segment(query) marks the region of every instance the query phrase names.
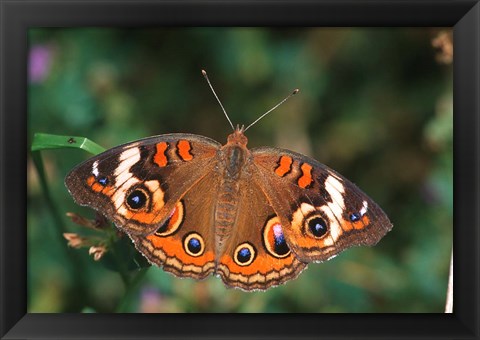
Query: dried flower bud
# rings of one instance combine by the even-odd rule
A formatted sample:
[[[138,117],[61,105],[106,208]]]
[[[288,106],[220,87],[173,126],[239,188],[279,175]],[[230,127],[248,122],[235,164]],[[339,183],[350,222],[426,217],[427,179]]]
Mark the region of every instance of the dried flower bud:
[[[73,223],[92,229],[96,229],[94,221],[92,221],[82,216],[75,213],[69,212],[65,214],[71,218],[72,222],[75,222]]]
[[[438,49],[438,53],[436,57],[438,62],[445,64],[450,64],[453,60],[453,46],[452,37],[451,33],[445,31],[441,31],[432,41],[432,46]]]
[[[68,242],[68,246],[72,247],[73,248],[81,248],[83,245],[84,247],[87,240],[87,239],[82,237],[75,233],[64,233],[63,236]]]
[[[106,247],[104,246],[91,246],[89,249],[89,255],[93,255],[94,260],[96,261],[100,260],[107,251]]]

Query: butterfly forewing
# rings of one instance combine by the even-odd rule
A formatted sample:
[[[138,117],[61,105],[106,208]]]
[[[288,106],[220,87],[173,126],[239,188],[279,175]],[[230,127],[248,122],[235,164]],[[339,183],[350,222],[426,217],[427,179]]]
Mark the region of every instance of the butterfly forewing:
[[[258,182],[285,226],[285,237],[291,249],[299,259],[305,262],[327,260],[348,247],[360,245],[375,245],[392,227],[388,218],[378,205],[352,183],[328,167],[308,157],[286,150],[271,148],[258,148],[252,150],[254,161],[259,171]]]
[[[205,137],[185,134],[169,134],[145,139],[117,147],[107,151],[88,160],[73,169],[66,177],[65,184],[77,203],[89,206],[97,210],[113,221],[121,229],[128,233],[145,235],[151,233],[160,227],[169,216],[175,205],[182,195],[207,173],[213,169],[212,159],[221,145],[214,141]]]

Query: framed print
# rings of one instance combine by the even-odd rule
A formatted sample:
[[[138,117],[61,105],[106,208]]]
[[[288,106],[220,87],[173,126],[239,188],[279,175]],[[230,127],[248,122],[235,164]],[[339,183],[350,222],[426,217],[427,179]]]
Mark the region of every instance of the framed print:
[[[1,329],[2,338],[315,337],[401,337],[476,338],[478,317],[478,219],[476,211],[478,181],[479,5],[476,1],[403,3],[397,2],[216,2],[110,1],[22,2],[2,1],[2,118],[1,226],[2,230]]]

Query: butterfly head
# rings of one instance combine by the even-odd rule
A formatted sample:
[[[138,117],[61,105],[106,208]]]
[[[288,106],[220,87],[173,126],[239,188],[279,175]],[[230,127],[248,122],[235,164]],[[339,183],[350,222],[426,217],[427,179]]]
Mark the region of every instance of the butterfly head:
[[[227,140],[228,144],[232,145],[237,145],[242,147],[246,147],[248,140],[246,136],[244,134],[245,129],[244,125],[241,126],[237,125],[237,126],[233,133],[229,135]]]

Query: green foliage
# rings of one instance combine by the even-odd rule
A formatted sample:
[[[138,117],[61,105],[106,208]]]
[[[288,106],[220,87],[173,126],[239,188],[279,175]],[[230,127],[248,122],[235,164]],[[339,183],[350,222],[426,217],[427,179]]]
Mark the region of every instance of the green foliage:
[[[28,312],[427,312],[442,312],[444,307],[453,230],[453,141],[452,66],[441,62],[431,43],[440,30],[427,28],[167,28],[163,29],[45,28],[30,31],[30,78],[28,98],[28,134],[33,150],[29,155],[28,182]],[[286,148],[309,155],[335,169],[353,181],[382,206],[394,224],[393,230],[375,247],[350,249],[324,264],[311,264],[296,280],[264,292],[247,293],[224,287],[218,278],[212,277],[200,282],[177,278],[153,266],[149,268],[144,258],[136,252],[127,238],[119,236],[110,222],[95,230],[98,221],[90,209],[75,205],[63,183],[65,174],[89,155],[74,151],[79,148],[95,154],[102,150],[93,140],[108,148],[151,135],[175,132],[202,134],[224,143],[230,128],[201,74],[205,68],[233,123],[249,124],[295,88],[300,88],[300,93],[248,130],[249,147],[268,145]],[[68,247],[63,233],[78,235],[89,240],[82,248]],[[105,246],[107,250],[97,262],[89,254],[90,246]],[[74,212],[77,219],[64,217],[67,212]]]
[[[106,150],[97,144],[91,141],[87,138],[79,137],[66,136],[62,136],[40,133],[36,133],[34,136],[31,148],[32,151],[37,151],[50,149],[63,148],[75,148],[82,149],[94,155],[95,155]]]

